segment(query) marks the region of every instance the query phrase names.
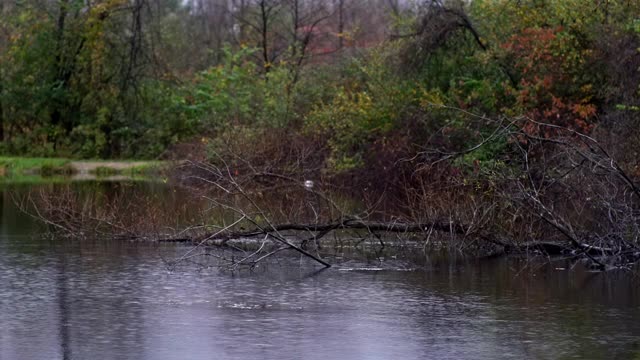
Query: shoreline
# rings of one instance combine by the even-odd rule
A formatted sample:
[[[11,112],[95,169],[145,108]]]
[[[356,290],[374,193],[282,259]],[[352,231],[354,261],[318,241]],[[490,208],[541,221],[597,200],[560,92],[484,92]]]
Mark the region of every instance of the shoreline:
[[[151,160],[147,161],[141,160],[74,160],[62,158],[39,158],[17,157],[0,157],[0,177],[7,178],[26,176],[35,176],[44,177],[59,176],[85,178],[104,178],[118,176],[145,176],[156,175],[164,173],[169,166],[169,162],[165,161]]]

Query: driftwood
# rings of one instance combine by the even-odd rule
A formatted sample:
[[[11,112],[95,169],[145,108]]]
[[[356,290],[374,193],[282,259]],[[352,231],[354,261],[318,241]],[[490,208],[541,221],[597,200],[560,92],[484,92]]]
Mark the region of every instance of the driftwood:
[[[458,235],[469,235],[469,228],[463,225],[445,222],[406,223],[396,222],[380,222],[366,221],[354,219],[346,219],[346,220],[320,224],[296,224],[292,223],[280,224],[276,224],[259,229],[255,229],[246,231],[236,231],[220,232],[202,235],[197,238],[191,238],[185,237],[164,239],[158,241],[165,242],[197,242],[205,240],[220,245],[224,245],[228,240],[244,238],[253,238],[258,236],[277,232],[290,231],[298,231],[315,232],[320,233],[314,238],[318,239],[330,231],[343,229],[366,230],[373,232],[406,233],[420,233],[434,230],[454,233]],[[499,241],[495,243],[502,245]]]
[[[277,224],[270,224],[263,227],[258,225],[256,229],[245,231],[229,231],[230,227],[214,233],[205,234],[194,238],[184,237],[177,238],[159,239],[158,242],[177,242],[197,244],[196,248],[202,245],[226,246],[230,240],[252,238],[257,239],[265,236],[285,245],[259,258],[260,260],[288,248],[298,252],[312,259],[326,267],[332,266],[320,258],[310,253],[303,248],[292,243],[283,236],[280,232],[295,231],[302,231],[315,233],[311,238],[304,240],[303,244],[312,240],[317,241],[332,231],[349,229],[354,230],[366,230],[371,233],[383,232],[394,233],[419,233],[435,231],[440,231],[462,235],[470,235],[470,227],[464,226],[450,222],[432,222],[418,223],[384,222],[365,221],[351,218],[324,224],[297,224],[293,223]]]
[[[569,256],[577,258],[583,256],[593,261],[597,268],[604,270],[605,266],[595,258],[606,256],[614,256],[623,257],[629,262],[635,262],[640,256],[640,251],[624,250],[599,247],[580,242],[576,239],[567,243],[537,241],[521,244],[515,244],[498,240],[483,232],[472,232],[470,227],[445,221],[416,223],[366,221],[358,219],[346,219],[344,220],[321,224],[298,224],[294,223],[276,224],[262,228],[244,231],[221,231],[192,238],[184,237],[158,240],[162,242],[178,242],[204,244],[216,246],[226,246],[230,240],[239,239],[257,239],[266,235],[285,245],[259,258],[260,260],[288,248],[295,250],[327,267],[331,265],[296,245],[283,238],[280,232],[294,231],[316,233],[311,238],[303,241],[318,240],[330,232],[340,230],[366,230],[371,233],[429,233],[433,231],[439,231],[464,236],[471,236],[488,242],[501,249],[492,256],[533,252],[553,256]]]
[[[222,234],[210,239],[231,239],[252,237],[264,234],[265,232],[296,231],[325,232],[342,229],[355,229],[366,230],[374,232],[412,233],[429,231],[431,229],[441,231],[452,232],[458,234],[466,234],[468,229],[464,226],[446,222],[413,223],[383,222],[374,222],[351,219],[323,224],[279,224],[268,227],[263,230],[256,230],[237,232]]]

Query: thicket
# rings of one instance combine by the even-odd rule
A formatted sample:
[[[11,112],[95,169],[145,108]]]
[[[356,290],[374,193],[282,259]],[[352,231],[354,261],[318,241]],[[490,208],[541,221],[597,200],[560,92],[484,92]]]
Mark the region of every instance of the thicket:
[[[315,223],[294,228],[314,232],[314,240],[333,230],[351,228],[421,233],[429,244],[433,229],[467,240],[464,246],[488,244],[509,248],[547,248],[540,240],[569,244],[561,249],[587,256],[599,269],[640,260],[640,245],[638,138],[640,66],[640,3],[629,1],[548,0],[544,1],[476,0],[471,2],[428,0],[419,3],[279,0],[243,1],[241,7],[226,7],[233,17],[207,11],[202,3],[99,2],[88,9],[70,0],[61,0],[44,7],[20,4],[3,11],[17,15],[2,24],[3,36],[0,50],[0,108],[4,153],[121,157],[166,155],[203,161],[183,178],[202,181],[225,193],[217,201],[238,191],[249,199],[268,193],[285,194],[287,188],[313,179],[323,192],[357,194],[363,213],[349,218],[327,197],[327,213],[310,205],[306,196],[293,215],[284,207],[274,210],[290,223]],[[265,233],[278,233],[278,226],[248,213],[217,202],[223,209],[233,209]],[[190,32],[192,21],[205,19],[214,38]],[[373,16],[368,7],[382,9],[382,4],[392,4],[390,16]],[[593,256],[609,255],[607,264]],[[283,195],[281,201],[292,203],[293,196]]]

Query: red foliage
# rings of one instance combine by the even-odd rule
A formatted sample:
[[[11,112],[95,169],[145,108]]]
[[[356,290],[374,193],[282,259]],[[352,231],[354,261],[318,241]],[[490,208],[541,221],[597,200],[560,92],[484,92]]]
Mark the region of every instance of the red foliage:
[[[524,30],[519,34],[513,35],[502,47],[513,60],[513,66],[518,71],[519,81],[517,85],[510,95],[514,96],[518,107],[530,118],[536,122],[528,122],[523,129],[531,135],[550,137],[556,135],[556,131],[551,128],[538,125],[534,123],[551,124],[561,126],[584,133],[589,133],[593,127],[591,120],[596,112],[596,106],[589,102],[590,97],[581,85],[571,75],[572,67],[579,66],[579,52],[564,33],[561,27],[554,28],[529,28]]]

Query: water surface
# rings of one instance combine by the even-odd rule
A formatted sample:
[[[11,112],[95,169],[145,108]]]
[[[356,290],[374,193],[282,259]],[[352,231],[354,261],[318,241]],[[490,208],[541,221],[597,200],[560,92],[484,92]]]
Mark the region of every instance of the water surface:
[[[557,270],[555,265],[524,269],[517,259],[439,262],[425,271],[363,271],[342,266],[324,271],[308,263],[287,258],[252,271],[228,272],[184,264],[169,272],[165,261],[185,253],[186,247],[111,241],[61,241],[32,236],[43,229],[18,211],[5,190],[3,194],[0,233],[0,359],[392,359],[573,359],[596,358],[619,359],[640,358],[640,294],[637,281],[627,274],[614,273],[606,274]],[[141,183],[139,191],[157,196],[163,204],[177,201],[170,191]],[[375,268],[375,263],[358,266]]]

